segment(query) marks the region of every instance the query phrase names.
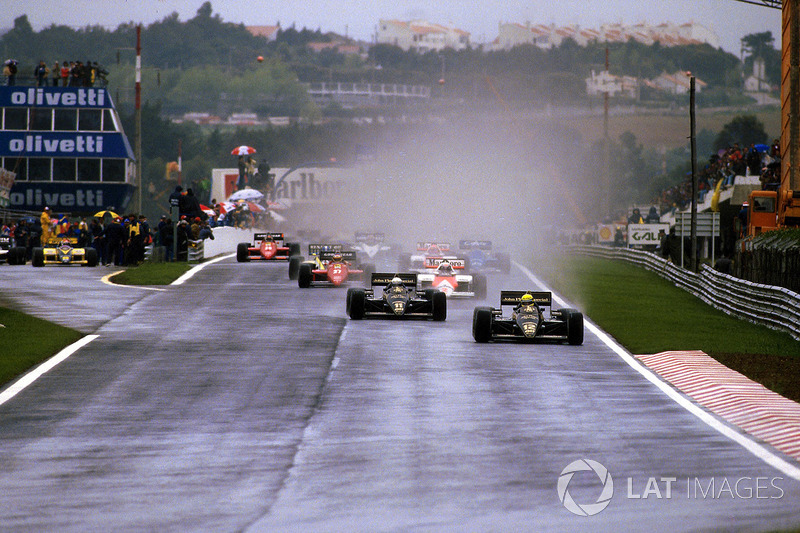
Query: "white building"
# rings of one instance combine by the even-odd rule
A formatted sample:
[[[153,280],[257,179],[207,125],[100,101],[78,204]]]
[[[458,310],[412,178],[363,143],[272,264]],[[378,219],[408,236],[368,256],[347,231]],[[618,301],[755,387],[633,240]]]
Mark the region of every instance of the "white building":
[[[767,92],[771,89],[769,85],[766,81],[765,68],[765,63],[763,59],[758,58],[753,61],[753,73],[745,79],[744,86],[745,91],[750,92]]]
[[[597,73],[593,70],[590,77],[586,79],[587,94],[591,96],[596,96],[608,93],[609,97],[622,96],[633,98],[637,97],[638,85],[638,81],[635,77],[627,76],[618,76],[610,74],[607,70]]]
[[[446,48],[451,48],[455,50],[460,50],[470,47],[470,33],[459,29],[419,20],[411,21],[385,20],[381,19],[378,26],[377,37],[377,43],[391,44],[406,50],[415,50],[422,53],[429,51],[440,51]]]
[[[680,71],[672,74],[663,73],[658,77],[651,81],[651,86],[671,94],[678,95],[688,94],[690,87],[690,78],[683,72]],[[700,93],[708,84],[695,77],[695,92]]]
[[[609,23],[600,25],[599,29],[583,28],[575,24],[563,26],[537,24],[499,23],[498,36],[492,44],[493,50],[508,50],[521,44],[532,44],[545,49],[559,46],[567,37],[583,47],[593,42],[625,42],[632,40],[647,45],[651,45],[658,41],[662,46],[675,46],[707,43],[715,48],[719,48],[719,37],[709,29],[693,22],[679,25],[666,23],[655,25],[644,23],[629,25],[618,23]]]

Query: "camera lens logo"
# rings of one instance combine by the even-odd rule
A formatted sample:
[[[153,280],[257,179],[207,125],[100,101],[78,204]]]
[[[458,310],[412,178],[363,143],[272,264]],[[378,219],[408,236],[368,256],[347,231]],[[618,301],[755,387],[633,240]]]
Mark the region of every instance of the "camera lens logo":
[[[588,459],[580,459],[571,463],[562,471],[557,484],[557,490],[559,498],[563,505],[572,513],[581,516],[592,516],[597,514],[604,510],[610,502],[613,495],[613,481],[611,475],[603,465],[596,461]],[[602,489],[595,503],[589,503],[579,504],[572,497],[568,489],[571,481],[575,473],[581,471],[594,471],[597,475],[602,484]]]

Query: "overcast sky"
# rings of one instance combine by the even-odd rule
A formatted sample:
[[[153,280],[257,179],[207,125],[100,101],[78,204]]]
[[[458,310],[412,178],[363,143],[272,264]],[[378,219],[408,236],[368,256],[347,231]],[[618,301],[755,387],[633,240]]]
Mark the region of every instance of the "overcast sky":
[[[422,19],[454,26],[470,32],[472,42],[479,43],[494,40],[500,22],[526,22],[565,25],[573,22],[593,29],[606,22],[636,23],[644,21],[652,24],[698,22],[717,33],[725,50],[739,55],[741,37],[750,33],[771,31],[779,47],[781,22],[779,10],[750,5],[734,0],[498,0],[492,1],[430,0],[218,0],[210,2],[215,14],[219,14],[224,21],[254,25],[269,25],[278,22],[285,28],[292,25],[340,33],[367,40],[371,39],[379,19]],[[3,0],[0,15],[0,28],[11,28],[16,17],[26,14],[34,29],[40,29],[54,23],[78,27],[97,24],[112,28],[123,22],[139,22],[145,25],[160,20],[176,11],[183,22],[194,17],[203,0]]]

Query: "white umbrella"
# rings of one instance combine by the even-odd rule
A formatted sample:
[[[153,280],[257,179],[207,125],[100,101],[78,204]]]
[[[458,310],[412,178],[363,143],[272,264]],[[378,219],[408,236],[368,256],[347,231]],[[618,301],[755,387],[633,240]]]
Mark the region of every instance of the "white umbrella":
[[[254,200],[258,200],[264,197],[264,194],[256,189],[247,188],[235,192],[229,197],[227,201],[248,200],[252,201]]]

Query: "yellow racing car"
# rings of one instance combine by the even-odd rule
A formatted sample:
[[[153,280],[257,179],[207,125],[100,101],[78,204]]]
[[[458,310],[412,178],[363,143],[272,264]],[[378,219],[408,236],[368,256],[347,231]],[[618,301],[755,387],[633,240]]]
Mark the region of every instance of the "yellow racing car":
[[[32,265],[35,267],[41,267],[49,264],[66,265],[77,265],[93,267],[98,265],[98,257],[97,250],[90,248],[74,247],[77,242],[77,238],[60,238],[53,241],[51,240],[47,246],[34,248],[32,256]]]

